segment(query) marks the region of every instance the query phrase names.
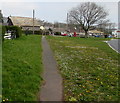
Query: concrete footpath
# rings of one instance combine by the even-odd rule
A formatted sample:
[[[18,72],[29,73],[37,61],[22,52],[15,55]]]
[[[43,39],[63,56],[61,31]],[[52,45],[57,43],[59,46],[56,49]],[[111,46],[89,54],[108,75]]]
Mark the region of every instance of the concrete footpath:
[[[41,88],[40,95],[40,101],[62,101],[62,90],[63,92],[62,88],[63,90],[62,85],[62,78],[58,71],[57,66],[56,60],[55,60],[51,49],[50,48],[50,47],[45,37],[43,35],[42,40],[43,55],[42,53],[43,57],[43,63],[44,69],[43,78],[45,82]]]

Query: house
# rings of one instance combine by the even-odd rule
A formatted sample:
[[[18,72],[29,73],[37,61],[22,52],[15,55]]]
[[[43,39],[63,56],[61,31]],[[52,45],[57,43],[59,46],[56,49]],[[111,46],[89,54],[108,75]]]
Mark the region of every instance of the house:
[[[8,19],[8,25],[12,25],[21,27],[23,31],[24,30],[29,30],[27,29],[32,30],[33,30],[33,18],[27,17],[11,16],[9,16]],[[34,21],[34,30],[36,31],[40,30],[41,21],[35,18]]]
[[[116,30],[112,32],[112,35],[115,37],[120,38],[120,30]]]
[[[118,30],[117,33],[117,38],[120,38],[120,30]]]

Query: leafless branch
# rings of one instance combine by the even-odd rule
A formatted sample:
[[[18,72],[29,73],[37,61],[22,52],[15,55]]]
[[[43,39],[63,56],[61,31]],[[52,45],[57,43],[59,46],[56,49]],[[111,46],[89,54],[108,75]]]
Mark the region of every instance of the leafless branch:
[[[93,2],[86,2],[88,3],[83,3],[75,8],[72,9],[69,13],[69,21],[73,22],[74,24],[78,24],[82,27],[86,34],[87,36],[87,32],[92,25],[100,21],[100,20],[104,20],[108,14],[107,13],[104,9],[103,7],[99,6]]]

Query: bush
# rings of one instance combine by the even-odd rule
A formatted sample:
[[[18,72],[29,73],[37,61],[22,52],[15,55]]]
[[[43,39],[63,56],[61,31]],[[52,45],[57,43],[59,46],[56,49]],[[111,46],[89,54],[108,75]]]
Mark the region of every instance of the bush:
[[[22,34],[21,28],[16,26],[17,27],[13,27],[16,29],[16,36],[17,38],[21,36]]]
[[[49,31],[45,31],[39,30],[38,31],[34,31],[34,34],[40,35],[44,34],[42,35],[49,35]],[[33,31],[31,30],[23,30],[22,32],[27,35],[33,34]]]
[[[33,34],[33,31],[31,30],[26,31],[26,30],[21,31],[27,35]],[[38,35],[42,34],[42,31],[40,30],[38,31],[34,31],[34,34],[38,34]]]
[[[61,35],[61,32],[55,32],[54,35]]]
[[[14,34],[11,34],[16,36],[16,38],[19,38],[22,34],[21,28],[17,26],[6,26],[4,27],[3,25],[3,31],[2,29],[3,33],[1,34],[5,34],[6,31],[11,30],[9,31],[13,31],[15,32],[11,32]],[[6,30],[4,30],[5,27]]]

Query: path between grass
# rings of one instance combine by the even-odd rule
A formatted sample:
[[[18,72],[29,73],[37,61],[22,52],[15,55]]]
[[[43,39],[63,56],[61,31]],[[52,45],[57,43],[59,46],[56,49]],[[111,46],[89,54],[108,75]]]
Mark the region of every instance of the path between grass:
[[[62,79],[57,69],[57,64],[54,58],[53,54],[47,41],[45,37],[43,35],[42,39],[43,55],[43,63],[44,69],[43,78],[45,82],[45,84],[41,87],[40,96],[40,101],[61,101],[62,99]]]

